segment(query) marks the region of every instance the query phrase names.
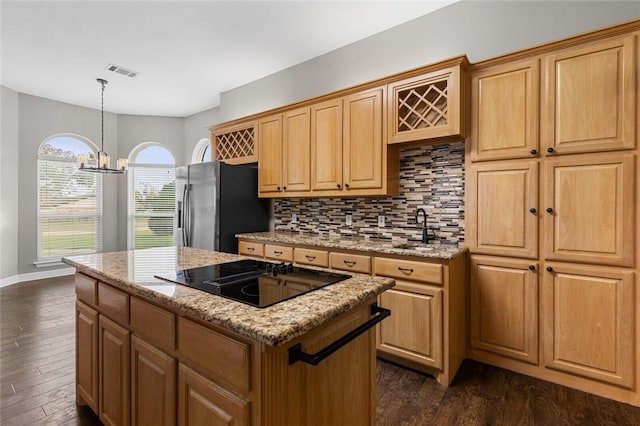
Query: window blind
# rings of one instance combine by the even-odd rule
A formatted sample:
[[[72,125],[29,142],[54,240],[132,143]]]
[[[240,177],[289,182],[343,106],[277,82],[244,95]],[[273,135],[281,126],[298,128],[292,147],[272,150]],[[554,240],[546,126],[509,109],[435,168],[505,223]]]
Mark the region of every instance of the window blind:
[[[174,244],[173,240],[175,201],[175,169],[173,165],[134,164],[129,165],[129,197],[128,243],[129,249],[170,246]]]
[[[83,172],[78,170],[75,157],[60,157],[40,155],[38,161],[37,257],[39,262],[57,260],[68,255],[94,253],[102,251],[102,176],[96,174]]]

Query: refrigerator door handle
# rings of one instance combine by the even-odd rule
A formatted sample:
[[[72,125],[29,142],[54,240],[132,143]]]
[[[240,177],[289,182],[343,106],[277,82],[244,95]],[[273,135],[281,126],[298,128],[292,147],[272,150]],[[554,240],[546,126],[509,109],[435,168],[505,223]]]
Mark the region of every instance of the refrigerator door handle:
[[[183,246],[188,246],[188,225],[189,227],[188,220],[189,209],[188,202],[188,184],[185,184],[183,189],[182,200],[182,220],[181,227],[179,223],[179,228],[181,228],[182,234],[182,242]]]

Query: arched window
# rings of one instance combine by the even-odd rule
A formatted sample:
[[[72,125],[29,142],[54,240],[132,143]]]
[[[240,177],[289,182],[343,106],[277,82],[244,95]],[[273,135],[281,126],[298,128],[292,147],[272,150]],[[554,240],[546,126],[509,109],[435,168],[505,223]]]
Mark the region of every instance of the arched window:
[[[168,246],[173,245],[174,214],[175,206],[175,159],[171,152],[161,145],[154,143],[144,143],[135,148],[129,156],[128,189],[128,249],[135,249]]]
[[[46,263],[52,261],[59,261],[61,257],[78,254],[94,253],[102,251],[102,175],[80,171],[76,162],[77,156],[88,152],[97,155],[97,148],[88,140],[78,135],[56,135],[44,141],[38,150],[37,169],[38,204],[37,209],[37,263]]]
[[[208,162],[212,160],[211,151],[211,141],[207,138],[201,138],[196,145],[193,151],[192,158],[192,163]]]

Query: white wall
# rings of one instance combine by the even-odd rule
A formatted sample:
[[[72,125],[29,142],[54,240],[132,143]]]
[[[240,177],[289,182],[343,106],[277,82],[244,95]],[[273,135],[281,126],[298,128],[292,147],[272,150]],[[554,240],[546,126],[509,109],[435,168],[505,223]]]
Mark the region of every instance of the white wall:
[[[19,211],[18,207],[19,195],[17,182],[18,166],[18,94],[10,89],[0,86],[0,126],[1,132],[0,139],[0,280],[16,276],[18,269],[18,225]]]
[[[419,18],[256,81],[221,94],[220,119],[225,121],[288,104],[456,56],[466,54],[471,62],[476,62],[532,46],[634,19],[640,17],[640,1],[564,1],[496,1],[461,1]]]
[[[216,107],[184,118],[184,164],[187,164],[191,162],[193,150],[198,142],[203,138],[210,138],[209,126],[220,123],[220,111],[218,107]]]
[[[147,142],[155,142],[161,144],[173,154],[177,165],[184,164],[184,119],[177,117],[143,116],[132,115],[118,115],[118,156],[128,158],[132,150],[142,143]],[[118,220],[117,243],[118,250],[127,250],[127,216],[128,212],[127,205],[127,181],[129,174],[119,179],[118,192],[117,196],[118,200],[117,216]]]

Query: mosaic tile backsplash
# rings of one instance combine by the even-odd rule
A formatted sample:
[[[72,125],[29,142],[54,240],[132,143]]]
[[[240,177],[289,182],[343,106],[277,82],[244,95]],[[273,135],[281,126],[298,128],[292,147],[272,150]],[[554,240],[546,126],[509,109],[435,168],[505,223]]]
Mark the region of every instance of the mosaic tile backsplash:
[[[400,151],[400,180],[399,195],[394,197],[324,198],[294,198],[273,200],[273,224],[276,231],[306,232],[334,236],[362,236],[393,241],[420,241],[422,237],[421,225],[416,224],[415,216],[416,210],[421,207],[426,210],[428,227],[431,236],[435,235],[435,242],[450,244],[460,244],[464,242],[464,142],[456,142],[433,146],[420,146],[405,148]],[[378,227],[378,215],[385,215],[385,228]],[[352,214],[352,226],[347,226],[345,222],[346,214]],[[292,213],[297,213],[298,223],[291,223]]]

